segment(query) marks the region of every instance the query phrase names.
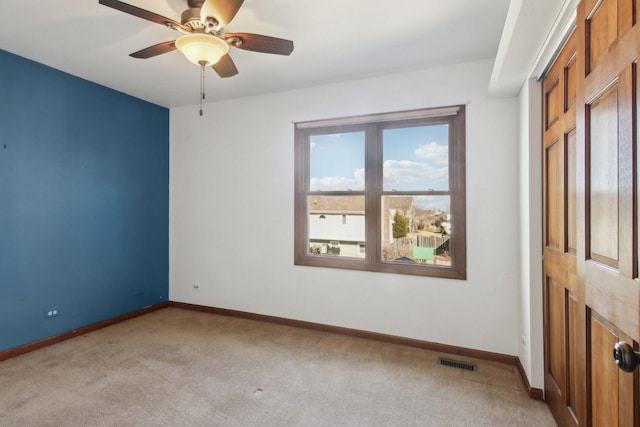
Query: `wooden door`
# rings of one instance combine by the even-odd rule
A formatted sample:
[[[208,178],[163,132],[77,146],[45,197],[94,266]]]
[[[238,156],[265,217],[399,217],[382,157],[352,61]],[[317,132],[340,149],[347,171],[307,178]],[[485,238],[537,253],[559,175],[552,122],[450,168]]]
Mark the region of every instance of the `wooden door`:
[[[584,232],[579,235],[580,260],[578,270],[584,287],[585,311],[586,369],[588,409],[587,418],[592,426],[638,426],[638,373],[623,373],[612,361],[612,346],[622,339],[637,348],[640,340],[639,313],[640,297],[638,280],[637,149],[637,61],[640,41],[638,29],[635,24],[635,0],[583,0],[578,8],[579,53],[583,52],[578,71],[582,77],[578,83],[578,98],[581,106],[577,111],[577,120],[585,126],[578,126],[578,172],[579,192],[584,196],[579,199],[578,224]]]
[[[638,279],[638,164],[637,137],[638,109],[638,79],[637,60],[640,49],[640,34],[638,30],[636,0],[581,0],[577,13],[575,71],[576,75],[575,130],[572,135],[569,126],[553,132],[545,129],[545,261],[545,387],[546,397],[559,425],[612,426],[640,426],[639,372],[626,373],[618,369],[612,358],[613,345],[622,339],[637,348],[640,337],[640,283]],[[558,267],[557,257],[567,258],[571,254],[573,226],[575,229],[575,276],[566,263]],[[550,154],[553,140],[564,141],[564,154]],[[545,98],[545,112],[553,111],[551,99]],[[547,91],[552,85],[550,72],[543,85]],[[563,55],[553,67],[562,67]]]
[[[576,110],[577,70],[576,35],[572,34],[543,82],[543,152],[544,260],[544,280],[545,362],[545,398],[561,425],[580,425],[578,414],[584,411],[583,387],[575,383],[585,376],[579,371],[580,329],[576,325],[582,321],[581,316],[577,270],[576,163]]]

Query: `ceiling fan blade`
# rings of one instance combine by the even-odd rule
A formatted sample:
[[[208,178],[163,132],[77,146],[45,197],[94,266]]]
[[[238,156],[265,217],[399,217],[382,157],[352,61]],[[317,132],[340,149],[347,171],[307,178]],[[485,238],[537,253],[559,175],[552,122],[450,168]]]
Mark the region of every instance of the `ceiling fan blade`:
[[[162,42],[133,53],[129,55],[134,58],[145,59],[157,56],[166,53],[170,52],[176,49],[175,40],[174,41]]]
[[[293,41],[267,36],[257,34],[245,33],[227,33],[224,38],[234,46],[240,49],[265,53],[284,55],[290,55],[294,48]]]
[[[166,26],[173,29],[182,28],[182,25],[178,22],[171,19],[140,8],[117,0],[99,0],[99,4],[107,6],[120,11],[146,20]]]
[[[215,64],[212,67],[220,77],[224,78],[231,77],[239,73],[230,55],[226,54]]]
[[[230,23],[242,5],[244,0],[206,0],[201,7],[201,19],[203,23],[207,17],[215,18],[219,23],[219,27],[224,27]]]

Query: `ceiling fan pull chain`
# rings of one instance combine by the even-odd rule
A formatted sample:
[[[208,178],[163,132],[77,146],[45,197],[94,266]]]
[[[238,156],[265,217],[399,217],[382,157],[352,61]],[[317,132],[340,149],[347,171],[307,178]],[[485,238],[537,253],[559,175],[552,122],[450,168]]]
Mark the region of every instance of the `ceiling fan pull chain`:
[[[205,61],[201,61],[200,63],[201,67],[200,86],[200,94],[201,92],[200,101],[200,108],[199,115],[202,116],[203,114],[203,101],[205,98],[205,67],[206,63]]]

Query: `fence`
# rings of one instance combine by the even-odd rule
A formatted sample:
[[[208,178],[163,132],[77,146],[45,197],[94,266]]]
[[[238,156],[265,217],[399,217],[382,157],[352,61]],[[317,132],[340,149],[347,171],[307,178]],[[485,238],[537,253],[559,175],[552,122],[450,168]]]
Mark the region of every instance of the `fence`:
[[[429,236],[417,235],[416,238],[417,246],[426,247],[431,247],[436,248],[436,254],[441,254],[449,252],[449,247],[450,235],[444,235],[440,236],[434,235]]]

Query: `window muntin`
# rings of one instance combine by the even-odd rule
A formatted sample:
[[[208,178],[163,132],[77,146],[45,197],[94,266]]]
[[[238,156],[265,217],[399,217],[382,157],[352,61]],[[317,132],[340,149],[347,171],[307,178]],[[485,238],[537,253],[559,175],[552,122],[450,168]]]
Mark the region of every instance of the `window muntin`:
[[[296,123],[295,264],[342,268],[461,279],[466,279],[465,152],[465,106],[449,107],[300,123]]]

